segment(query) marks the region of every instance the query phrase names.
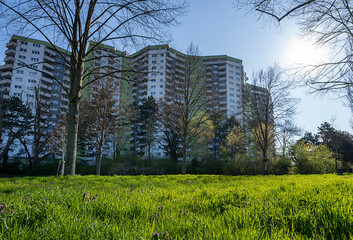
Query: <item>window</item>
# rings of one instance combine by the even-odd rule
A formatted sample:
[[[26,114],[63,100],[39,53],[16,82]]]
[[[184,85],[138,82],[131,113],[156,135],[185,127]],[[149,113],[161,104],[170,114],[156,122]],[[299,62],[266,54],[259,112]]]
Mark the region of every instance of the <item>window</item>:
[[[155,96],[155,92],[151,92],[152,97],[154,94]]]
[[[163,55],[165,54],[161,54],[161,57],[165,56]]]
[[[59,109],[55,107],[50,107],[50,110],[53,111],[57,111]]]
[[[160,88],[163,88],[165,86],[161,85],[160,84]]]
[[[14,96],[21,97],[21,93],[14,93],[13,92]]]
[[[28,83],[36,83],[37,81],[33,79],[28,79]]]
[[[59,87],[57,86],[53,86],[53,89],[58,90],[59,90]]]
[[[152,79],[151,82],[156,82],[156,79]]]
[[[19,59],[26,59],[26,56],[20,55],[19,54]]]
[[[17,70],[16,73],[23,74],[24,74],[24,71],[22,70]]]
[[[237,92],[241,92],[240,89],[237,89]]]
[[[238,84],[237,82],[236,86],[240,86],[239,82]]]
[[[21,44],[26,45],[28,45],[28,42],[22,41],[21,40]]]
[[[59,102],[56,100],[52,100],[53,105],[54,104],[58,104]]]
[[[234,88],[231,88],[228,90],[233,91],[234,91]]]
[[[33,42],[33,46],[36,47],[40,47],[42,45],[34,43]]]
[[[38,62],[39,60],[39,58],[33,58],[32,56],[31,61],[33,61]]]
[[[235,106],[234,105],[230,105],[231,110],[232,109],[235,109]]]
[[[165,73],[161,72],[160,75],[163,75]]]
[[[237,98],[240,98],[240,95],[237,95]]]
[[[32,94],[27,94],[27,96],[26,94],[27,98],[34,98],[34,95]]]
[[[165,62],[163,61],[165,60],[160,60],[161,63]]]
[[[230,99],[229,102],[233,103],[236,102],[232,99]]]
[[[32,51],[32,55],[33,54],[39,55],[41,53],[38,51]]]
[[[38,74],[35,72],[29,72],[30,77],[31,76],[34,76]]]
[[[156,87],[157,86],[153,85],[152,84],[151,89],[155,89]]]
[[[155,70],[156,68],[157,67],[152,67],[152,70]]]
[[[25,67],[25,64],[21,63],[17,63],[17,65],[21,67]]]
[[[234,97],[234,94],[229,94],[230,97]]]
[[[28,90],[34,90],[34,87],[27,87]]]
[[[235,73],[233,71],[229,71],[230,75],[231,74]]]
[[[234,82],[229,82],[229,85],[234,85]]]
[[[155,60],[153,60],[152,63],[154,64],[158,61]]]
[[[162,91],[158,92],[161,94],[159,95],[163,95],[163,92]]]
[[[152,57],[157,57],[157,55],[156,54],[152,54]]]
[[[16,77],[15,80],[18,81],[22,82],[23,80],[23,78]]]
[[[240,75],[239,71],[238,73],[237,71],[236,75]]]
[[[20,51],[23,52],[27,52],[27,49],[23,48],[20,48]]]
[[[229,79],[234,79],[234,77],[230,76],[229,75]]]
[[[38,69],[38,65],[30,65],[29,67],[34,69]]]
[[[53,93],[52,96],[55,97],[59,97],[59,94],[57,93]]]
[[[22,89],[22,86],[20,85],[15,85],[15,87],[14,85],[15,89]]]

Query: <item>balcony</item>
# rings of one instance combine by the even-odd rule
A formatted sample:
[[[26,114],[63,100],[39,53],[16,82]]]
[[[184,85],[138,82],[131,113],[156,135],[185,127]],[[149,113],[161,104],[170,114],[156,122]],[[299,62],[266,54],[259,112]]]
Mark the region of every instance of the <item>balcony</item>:
[[[2,79],[1,81],[0,79],[0,84],[3,85],[11,84],[12,80],[11,82],[11,79]]]
[[[9,49],[16,49],[17,45],[17,42],[10,42],[6,44],[6,47]]]
[[[12,63],[13,64],[15,60],[16,59],[12,56],[6,56],[4,60],[6,64],[7,63]]]
[[[42,84],[41,83],[40,88],[47,91],[51,91],[52,90],[51,86],[45,85],[46,84]]]
[[[5,51],[6,56],[15,56],[16,52],[17,51],[13,49],[9,49]]]
[[[220,93],[224,93],[228,91],[227,90],[226,88],[220,88],[219,91]]]
[[[13,75],[12,71],[7,71],[3,73],[2,72],[2,77],[6,78],[11,79]]]
[[[5,64],[3,68],[3,69],[8,70],[13,70],[14,66],[14,64],[8,63],[9,64]]]
[[[53,80],[47,77],[43,76],[42,77],[40,80],[49,84],[52,84],[53,82]]]
[[[51,94],[41,91],[39,91],[40,96],[43,96],[49,98],[51,97]]]

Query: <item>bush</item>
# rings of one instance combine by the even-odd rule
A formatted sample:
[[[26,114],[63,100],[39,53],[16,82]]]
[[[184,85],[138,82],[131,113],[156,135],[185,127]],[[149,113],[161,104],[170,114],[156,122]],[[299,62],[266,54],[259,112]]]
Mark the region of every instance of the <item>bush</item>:
[[[301,143],[293,145],[291,150],[293,158],[294,164],[294,173],[305,174],[316,174],[331,173],[335,172],[336,166],[336,161],[334,157],[334,153],[325,145],[314,145],[310,143]]]
[[[275,161],[271,164],[271,169],[270,173],[276,175],[280,175],[289,174],[292,164],[290,159],[286,157],[280,157],[279,160]]]
[[[239,159],[234,159],[224,164],[224,174],[231,175],[254,175],[261,174],[261,165],[259,160],[254,160],[250,159],[245,156],[241,157],[237,158]]]

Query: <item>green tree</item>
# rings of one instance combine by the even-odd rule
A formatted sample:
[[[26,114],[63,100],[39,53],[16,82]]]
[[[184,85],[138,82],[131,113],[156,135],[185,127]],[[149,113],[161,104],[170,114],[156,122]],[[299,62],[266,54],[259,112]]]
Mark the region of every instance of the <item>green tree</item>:
[[[225,152],[227,156],[227,160],[236,160],[242,156],[245,155],[246,151],[247,141],[246,135],[244,129],[238,124],[233,127],[233,128],[230,133],[226,136],[226,140],[224,145],[222,145],[222,149],[224,153]]]
[[[235,126],[240,126],[240,124],[238,120],[233,116],[224,120],[221,119],[218,115],[218,113],[211,115],[214,127],[214,132],[213,147],[212,147],[214,158],[217,159],[220,153],[222,148],[226,143],[226,139],[228,135],[232,130]]]
[[[31,134],[33,123],[33,115],[28,105],[27,105],[18,97],[13,96],[8,99],[1,99],[1,112],[2,117],[1,122],[2,127],[1,131],[7,136],[6,143],[2,149],[0,156],[2,160],[4,166],[6,166],[8,153],[12,144],[13,144],[15,139],[19,140],[24,147],[28,156],[28,160],[29,170],[32,171],[32,162],[30,153],[30,149],[27,148],[27,143],[28,141],[27,136]]]
[[[158,136],[157,137],[158,131],[158,115],[159,109],[158,105],[153,97],[149,96],[148,98],[143,100],[141,105],[138,105],[138,126],[135,128],[138,132],[137,136],[139,153],[142,155],[147,156],[147,160],[151,160],[151,152],[153,144],[156,143]]]

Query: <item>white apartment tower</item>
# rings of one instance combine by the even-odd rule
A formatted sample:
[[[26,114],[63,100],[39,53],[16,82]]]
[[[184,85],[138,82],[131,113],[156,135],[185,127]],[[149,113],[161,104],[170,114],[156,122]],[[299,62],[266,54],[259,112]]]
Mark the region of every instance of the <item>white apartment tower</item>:
[[[34,112],[35,110],[35,92],[38,91],[41,106],[45,107],[45,116],[53,121],[57,119],[59,115],[66,112],[68,108],[68,104],[67,95],[63,88],[69,89],[69,70],[66,66],[65,57],[68,61],[68,53],[63,49],[53,46],[46,42],[14,35],[6,45],[7,49],[5,52],[6,56],[4,60],[5,64],[2,69],[2,77],[0,80],[0,90],[3,94],[4,99],[12,96],[16,96],[22,99],[22,101],[28,104]],[[8,154],[14,156],[20,152],[20,144],[17,143],[14,151]],[[54,129],[55,125],[53,125],[48,128],[48,133]],[[2,140],[6,141],[6,137]],[[57,50],[61,51],[58,54]]]

